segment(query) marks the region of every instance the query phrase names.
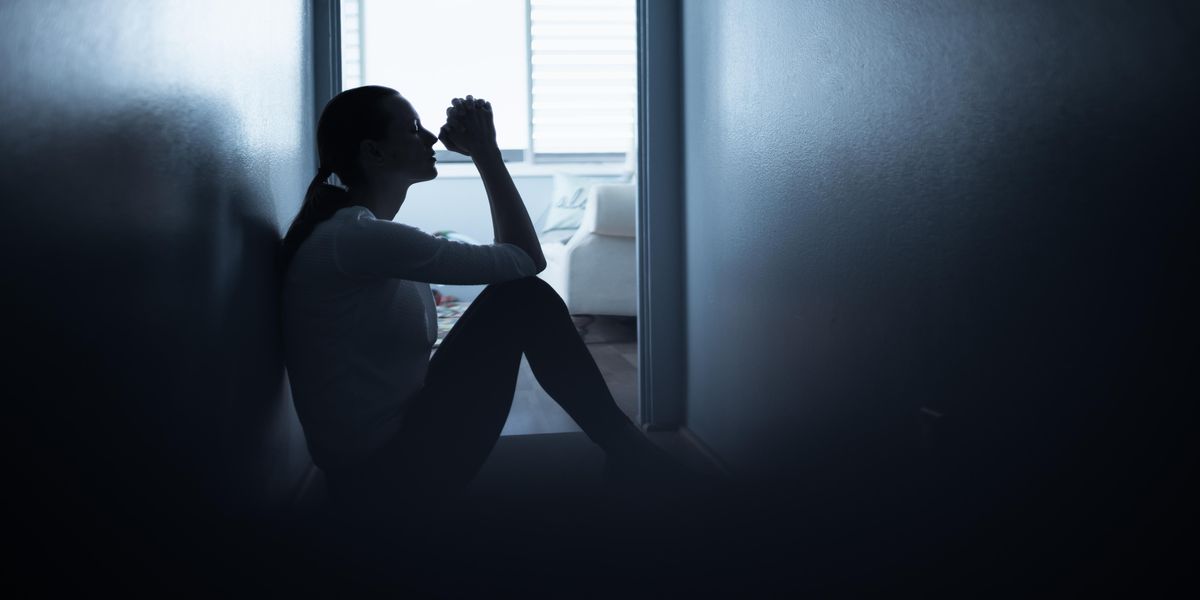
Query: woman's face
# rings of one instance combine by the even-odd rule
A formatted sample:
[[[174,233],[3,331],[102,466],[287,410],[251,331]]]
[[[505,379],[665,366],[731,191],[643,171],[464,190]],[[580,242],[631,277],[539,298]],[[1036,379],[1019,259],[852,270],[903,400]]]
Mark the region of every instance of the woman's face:
[[[400,96],[383,99],[386,108],[392,115],[391,124],[383,139],[374,141],[374,149],[367,150],[364,170],[368,177],[380,175],[389,179],[398,178],[408,183],[432,180],[438,175],[435,165],[433,145],[437,142],[437,137],[422,125],[418,116],[409,102]]]

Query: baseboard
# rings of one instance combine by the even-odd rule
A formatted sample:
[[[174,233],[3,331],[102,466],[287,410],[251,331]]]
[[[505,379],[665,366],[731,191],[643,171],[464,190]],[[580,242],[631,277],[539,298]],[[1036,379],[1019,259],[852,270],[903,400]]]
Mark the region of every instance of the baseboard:
[[[720,458],[718,454],[705,443],[693,432],[687,427],[682,425],[678,427],[677,431],[681,438],[694,448],[697,452],[725,478],[732,478],[732,471],[726,462]]]

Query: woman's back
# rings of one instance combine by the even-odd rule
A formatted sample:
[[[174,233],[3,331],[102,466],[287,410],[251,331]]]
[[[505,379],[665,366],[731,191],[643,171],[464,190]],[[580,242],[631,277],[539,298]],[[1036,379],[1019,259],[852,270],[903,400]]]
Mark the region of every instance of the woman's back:
[[[321,468],[356,463],[398,430],[408,401],[423,385],[437,332],[436,307],[429,283],[484,284],[527,277],[537,272],[530,256],[513,244],[474,245],[437,238],[411,226],[379,219],[366,207],[352,205],[339,210],[330,218],[318,224],[296,252],[285,275],[282,301],[285,353],[295,403],[314,460]]]
[[[353,276],[341,268],[337,243],[353,233],[354,221],[367,217],[364,207],[352,206],[338,211],[332,218],[318,225],[294,256],[285,277],[282,300],[285,354],[297,412],[303,425],[314,462],[323,467],[356,463],[398,430],[406,401],[422,386],[436,334],[436,311],[429,283],[394,278]]]

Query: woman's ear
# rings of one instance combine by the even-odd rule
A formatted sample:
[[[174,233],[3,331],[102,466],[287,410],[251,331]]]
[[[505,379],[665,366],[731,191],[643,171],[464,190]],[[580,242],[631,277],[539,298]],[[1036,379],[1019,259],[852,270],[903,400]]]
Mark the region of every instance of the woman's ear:
[[[382,150],[376,141],[367,139],[360,141],[360,147],[359,154],[360,158],[364,163],[376,165],[383,162],[384,156]]]

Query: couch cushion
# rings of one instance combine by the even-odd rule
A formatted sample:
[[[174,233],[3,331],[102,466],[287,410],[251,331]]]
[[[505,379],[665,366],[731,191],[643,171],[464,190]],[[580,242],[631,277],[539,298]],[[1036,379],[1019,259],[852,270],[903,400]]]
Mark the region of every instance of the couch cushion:
[[[589,195],[591,199],[586,207],[582,229],[601,235],[631,238],[636,237],[636,184],[597,184],[592,187]]]
[[[554,196],[546,214],[544,222],[539,233],[539,240],[544,243],[555,242],[566,244],[580,225],[584,215],[589,189],[592,185],[606,182],[610,183],[620,179],[609,176],[583,176],[556,174],[554,178]]]

